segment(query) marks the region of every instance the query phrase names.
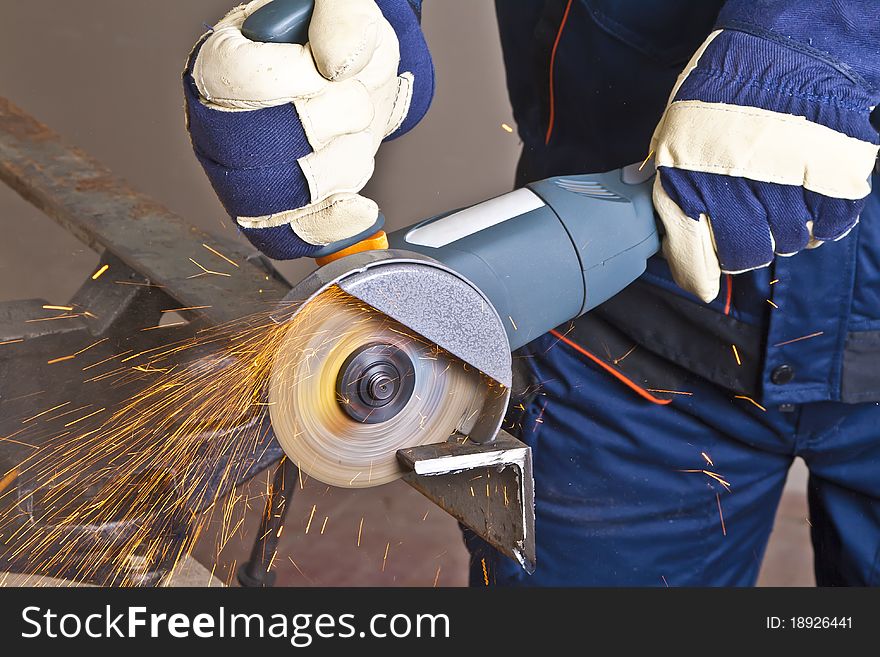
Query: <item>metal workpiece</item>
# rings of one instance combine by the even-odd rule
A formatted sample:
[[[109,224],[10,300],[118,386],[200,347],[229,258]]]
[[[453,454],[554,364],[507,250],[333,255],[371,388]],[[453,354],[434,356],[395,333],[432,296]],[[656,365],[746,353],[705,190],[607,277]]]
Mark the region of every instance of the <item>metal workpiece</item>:
[[[461,437],[443,444],[427,445],[398,451],[398,459],[407,470],[403,480],[456,518],[501,552],[517,561],[527,572],[532,573],[536,567],[534,490],[531,448],[502,430],[491,445],[476,445]]]
[[[153,284],[162,286],[182,307],[210,306],[194,311],[211,323],[221,323],[265,310],[268,303],[281,300],[289,290],[288,286],[248,260],[252,251],[240,243],[207,234],[189,224],[154,200],[136,191],[96,161],[64,141],[47,127],[0,96],[0,180],[61,225],[93,250],[109,251]],[[221,272],[225,275],[199,275],[201,271],[191,258],[210,270]],[[234,261],[237,267],[207,251],[203,243]]]

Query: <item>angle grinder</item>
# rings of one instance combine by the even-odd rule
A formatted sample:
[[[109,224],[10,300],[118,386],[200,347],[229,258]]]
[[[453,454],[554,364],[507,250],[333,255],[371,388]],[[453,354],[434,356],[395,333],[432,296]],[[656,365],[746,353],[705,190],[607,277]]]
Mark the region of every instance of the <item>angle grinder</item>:
[[[396,459],[397,450],[446,441],[456,434],[476,443],[490,443],[497,435],[511,394],[511,351],[607,300],[639,276],[660,246],[651,195],[651,173],[630,167],[601,174],[564,176],[547,179],[481,203],[429,219],[386,236],[381,231],[382,218],[365,242],[362,236],[321,249],[318,269],[294,287],[275,317],[288,328],[273,364],[269,397],[271,420],[278,440],[287,455],[308,475],[334,486],[363,487],[386,483],[404,474]],[[312,0],[275,0],[249,16],[242,31],[254,41],[305,42]]]

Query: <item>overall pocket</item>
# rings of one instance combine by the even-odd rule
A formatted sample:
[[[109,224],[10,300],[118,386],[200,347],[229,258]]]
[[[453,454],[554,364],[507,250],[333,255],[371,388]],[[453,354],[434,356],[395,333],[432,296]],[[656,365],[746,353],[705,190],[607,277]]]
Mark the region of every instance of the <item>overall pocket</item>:
[[[684,65],[711,31],[724,0],[579,0],[597,26],[607,33],[665,66]]]

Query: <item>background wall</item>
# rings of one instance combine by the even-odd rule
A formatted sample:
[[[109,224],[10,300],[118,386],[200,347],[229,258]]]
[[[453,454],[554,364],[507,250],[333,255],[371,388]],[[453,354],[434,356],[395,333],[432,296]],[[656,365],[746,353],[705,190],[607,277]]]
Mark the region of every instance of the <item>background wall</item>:
[[[195,224],[213,232],[236,233],[192,155],[184,126],[179,77],[189,50],[205,28],[229,9],[232,0],[43,0],[36,2],[0,0],[0,93],[109,166],[116,173]],[[510,188],[519,147],[516,136],[501,129],[502,122],[514,125],[506,95],[492,0],[431,0],[425,4],[424,27],[436,62],[438,91],[430,114],[412,133],[381,148],[376,176],[366,192],[381,205],[391,228],[407,225],[417,219],[499,194]],[[465,557],[454,522],[403,484],[354,493],[307,486],[295,503],[292,527],[304,526],[313,504],[331,518],[323,544],[315,535],[292,530],[285,534],[281,552],[292,558],[279,564],[281,583],[362,584],[463,584]],[[93,268],[98,257],[4,187],[0,185],[0,299],[41,297],[57,303],[66,301]],[[792,584],[811,581],[803,520],[803,487],[799,484],[785,503],[791,508],[782,541],[776,540],[763,577],[770,583]],[[246,526],[246,535],[222,557],[218,573],[242,557],[255,529],[255,516]],[[291,280],[298,280],[312,265],[305,262],[278,265]],[[359,518],[366,518],[363,545],[354,543]],[[386,546],[393,546],[387,565],[381,557]],[[329,545],[335,558],[327,559]]]

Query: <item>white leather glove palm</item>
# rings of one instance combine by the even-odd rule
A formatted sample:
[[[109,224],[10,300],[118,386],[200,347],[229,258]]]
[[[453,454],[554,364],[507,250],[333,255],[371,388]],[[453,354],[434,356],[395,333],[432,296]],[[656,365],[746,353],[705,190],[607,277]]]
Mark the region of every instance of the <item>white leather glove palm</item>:
[[[199,108],[189,99],[189,119],[194,147],[226,208],[251,240],[271,257],[287,258],[308,255],[310,245],[318,247],[362,233],[377,222],[378,205],[358,193],[373,174],[375,154],[382,140],[399,129],[410,111],[415,78],[410,70],[399,73],[400,45],[394,28],[374,0],[316,0],[306,45],[252,42],[241,33],[246,18],[272,0],[256,0],[229,12],[195,50],[187,72],[197,91]],[[279,227],[290,227],[303,244],[288,241],[280,232],[256,233]],[[238,114],[234,119],[217,115]],[[407,4],[416,26],[417,18]]]

